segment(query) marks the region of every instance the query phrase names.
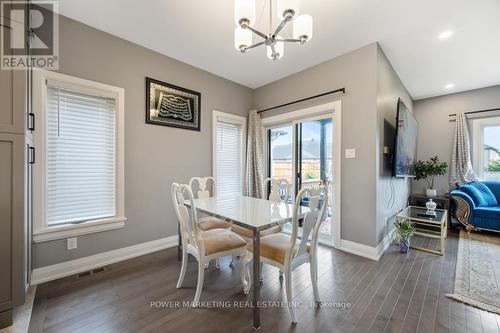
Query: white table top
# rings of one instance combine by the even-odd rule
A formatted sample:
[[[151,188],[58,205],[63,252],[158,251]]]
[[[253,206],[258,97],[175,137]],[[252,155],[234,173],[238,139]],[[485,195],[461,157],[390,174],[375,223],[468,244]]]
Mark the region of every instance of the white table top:
[[[277,203],[267,200],[241,196],[232,196],[230,197],[217,196],[209,198],[195,199],[195,203],[197,210],[209,215],[229,220],[236,224],[249,229],[262,230],[269,228],[273,226],[286,223],[292,221],[293,211],[293,204],[284,203],[284,202]],[[308,207],[301,207],[301,215],[308,211]]]

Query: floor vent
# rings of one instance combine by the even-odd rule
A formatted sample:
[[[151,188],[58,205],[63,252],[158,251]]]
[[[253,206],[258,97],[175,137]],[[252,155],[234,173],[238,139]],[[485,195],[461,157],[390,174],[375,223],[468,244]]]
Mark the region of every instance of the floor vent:
[[[78,279],[86,277],[103,272],[104,272],[108,269],[105,267],[101,267],[88,271],[77,274],[77,277]]]

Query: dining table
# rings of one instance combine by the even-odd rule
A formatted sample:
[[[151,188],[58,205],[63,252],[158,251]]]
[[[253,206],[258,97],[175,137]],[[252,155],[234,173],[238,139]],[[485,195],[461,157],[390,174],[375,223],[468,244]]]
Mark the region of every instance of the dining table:
[[[294,204],[286,202],[278,202],[245,196],[234,196],[217,196],[206,198],[199,198],[194,200],[194,204],[197,212],[222,219],[231,223],[252,231],[253,253],[253,274],[252,293],[253,325],[254,329],[260,329],[261,307],[259,303],[260,299],[260,268],[260,235],[262,231],[275,226],[284,224],[292,221],[294,209]],[[308,208],[301,206],[299,212],[299,217],[301,217],[307,212]]]

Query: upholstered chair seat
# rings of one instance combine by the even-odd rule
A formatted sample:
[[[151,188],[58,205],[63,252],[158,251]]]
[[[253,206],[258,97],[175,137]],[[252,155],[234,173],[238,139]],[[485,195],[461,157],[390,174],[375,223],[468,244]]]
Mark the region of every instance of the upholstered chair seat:
[[[245,240],[241,237],[235,233],[227,229],[213,229],[202,232],[201,236],[203,241],[205,250],[205,254],[208,255],[215,253],[228,251],[239,248],[247,244]]]
[[[262,237],[260,241],[260,256],[279,263],[285,265],[286,252],[290,245],[291,240],[292,236],[284,233],[276,233],[266,236]],[[292,251],[292,256],[296,255],[300,244],[300,240],[298,238],[294,247]],[[249,252],[253,252],[253,243],[249,243],[248,248]],[[310,251],[310,244],[308,244],[306,250],[308,254]]]
[[[198,219],[198,223],[200,231],[207,231],[213,229],[227,229],[231,227],[230,223],[220,219],[219,219],[215,217],[207,216],[206,217],[202,217]]]

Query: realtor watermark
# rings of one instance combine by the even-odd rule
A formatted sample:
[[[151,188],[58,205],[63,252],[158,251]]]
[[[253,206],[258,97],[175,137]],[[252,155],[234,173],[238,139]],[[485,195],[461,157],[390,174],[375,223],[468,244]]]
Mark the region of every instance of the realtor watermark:
[[[1,14],[0,30],[1,42],[1,59],[0,68],[3,70],[23,70],[31,67],[35,67],[50,70],[57,70],[59,67],[59,26],[58,7],[58,1],[37,1],[36,4],[31,4],[27,1],[3,1],[0,8]]]
[[[159,301],[150,301],[150,308],[253,308],[254,306],[252,302],[248,301],[202,301],[195,303],[191,301],[157,300]],[[288,303],[287,301],[266,301],[262,300],[257,302],[257,306],[261,308],[285,308],[289,306],[295,308],[315,308],[340,309],[348,309],[351,307],[351,303],[345,302],[325,302],[317,303],[313,301],[311,302],[292,302]]]

